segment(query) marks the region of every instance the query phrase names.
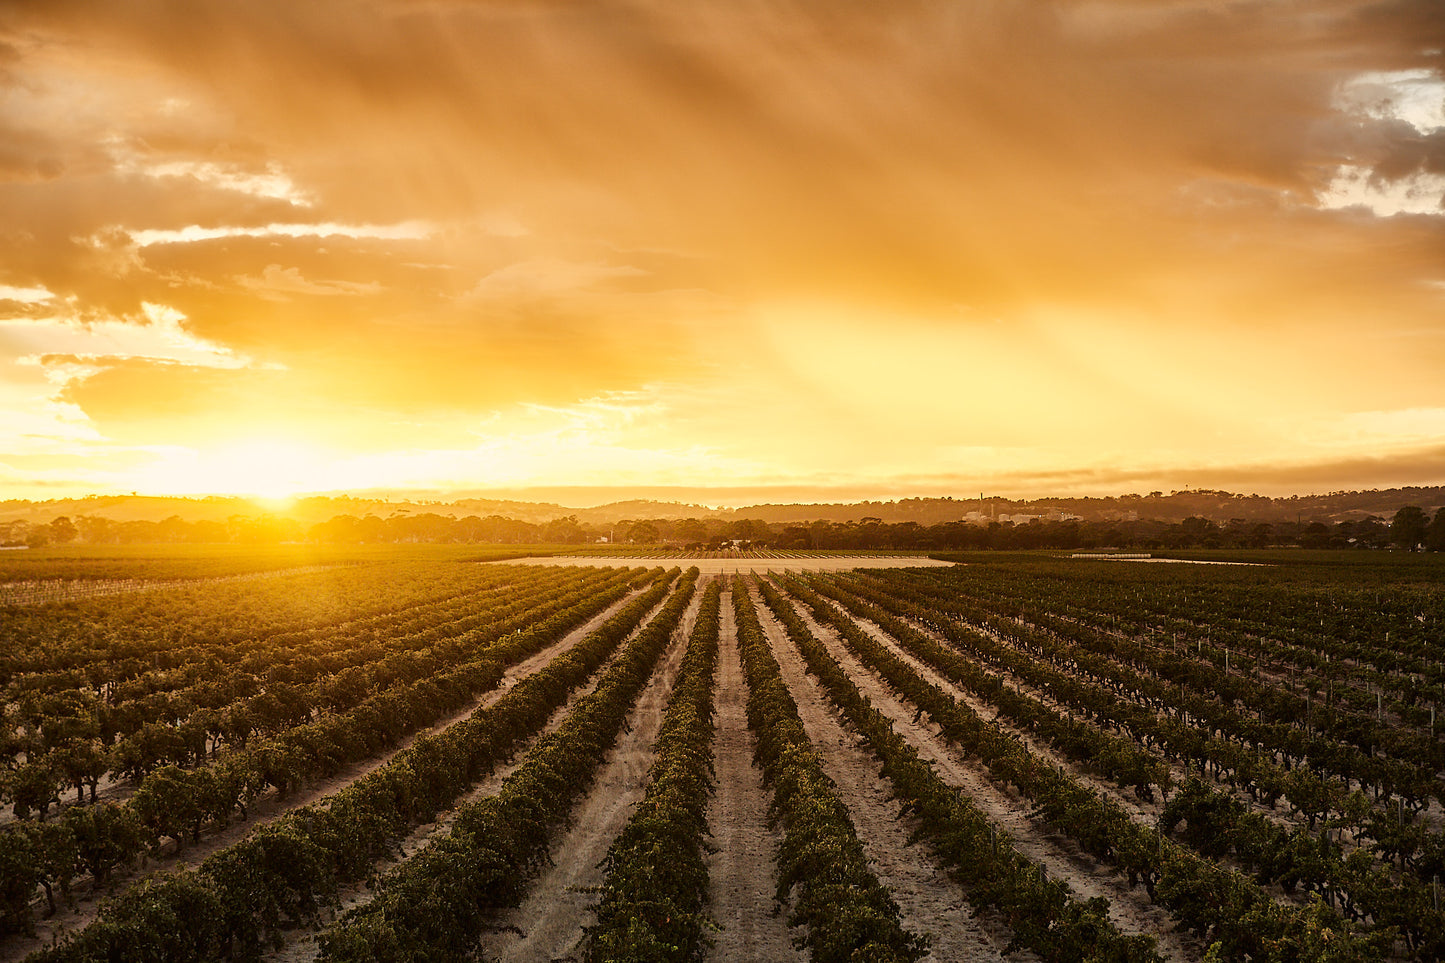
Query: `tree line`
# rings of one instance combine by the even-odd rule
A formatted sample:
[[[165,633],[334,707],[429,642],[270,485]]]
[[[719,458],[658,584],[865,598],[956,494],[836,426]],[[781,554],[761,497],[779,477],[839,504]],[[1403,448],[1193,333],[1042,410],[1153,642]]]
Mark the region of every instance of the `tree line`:
[[[206,520],[189,522],[175,515],[161,521],[117,521],[91,516],[60,516],[45,525],[20,521],[0,525],[0,545],[239,543],[395,544],[418,543],[560,544],[600,543],[657,546],[713,551],[725,549],[955,551],[959,550],[1268,548],[1445,550],[1445,506],[1432,513],[1418,506],[1404,506],[1389,519],[1374,515],[1336,522],[1297,518],[1263,522],[1239,518],[1217,521],[1197,515],[1178,521],[1151,519],[1102,521],[1037,519],[1026,523],[952,521],[926,525],[911,521],[887,522],[875,517],[846,521],[817,520],[807,523],[770,523],[760,519],[625,519],[606,524],[583,522],[573,515],[533,523],[498,515],[455,517],[431,513],[393,513],[390,517],[341,515],[311,526],[283,515],[233,516],[225,523]]]

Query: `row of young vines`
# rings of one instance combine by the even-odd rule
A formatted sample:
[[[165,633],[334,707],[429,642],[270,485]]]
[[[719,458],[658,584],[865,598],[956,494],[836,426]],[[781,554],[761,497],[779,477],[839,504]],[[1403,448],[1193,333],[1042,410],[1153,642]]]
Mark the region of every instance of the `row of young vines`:
[[[320,803],[298,808],[258,828],[242,841],[209,856],[193,871],[150,876],[105,905],[98,921],[33,956],[34,961],[139,959],[198,960],[258,958],[264,947],[279,940],[284,925],[318,925],[322,910],[334,903],[340,886],[365,878],[412,828],[433,818],[502,762],[597,670],[667,594],[667,579],[662,579],[629,601],[603,624],[542,669],[520,680],[495,702],[437,733],[422,736],[383,764]],[[515,637],[510,661],[539,648],[530,632]],[[558,626],[539,626],[539,636],[555,637]]]
[[[263,793],[276,800],[361,762],[375,767],[327,798],[282,812],[186,871],[152,874],[118,889],[94,921],[29,956],[26,962],[263,960],[298,931],[315,932],[322,961],[476,959],[484,932],[533,887],[666,653],[679,645],[685,613],[696,612],[662,719],[641,803],[608,849],[579,952],[588,961],[705,961],[713,944],[707,867],[717,669],[725,600],[730,602],[747,693],[747,720],[779,840],[763,909],[780,906],[815,963],[922,960],[931,950],[925,920],[906,920],[828,770],[844,759],[875,759],[928,857],[958,883],[955,896],[1040,959],[1070,963],[1155,963],[1170,955],[1244,963],[1348,963],[1445,957],[1438,879],[1445,864],[1441,750],[1419,703],[1435,683],[1415,633],[1405,633],[1398,659],[1352,630],[1326,647],[1344,663],[1331,675],[1310,647],[1323,630],[1256,585],[1256,612],[1221,602],[1220,632],[1206,636],[1218,576],[1125,578],[1115,569],[1010,561],[993,566],[709,579],[693,571],[487,569],[441,575],[430,590],[404,576],[380,605],[300,601],[271,616],[240,603],[245,633],[216,631],[215,613],[183,603],[171,628],[140,599],[114,603],[136,623],[128,638],[98,601],[51,614],[72,636],[27,613],[27,651],[1,666],[4,791],[16,817],[0,828],[0,936],[25,932],[84,880],[99,890],[124,867],[168,856],[227,826]],[[814,746],[772,645],[786,644],[788,672],[801,661],[862,748]],[[76,804],[22,805],[26,775],[98,747],[113,800],[94,800],[95,783],[63,774]],[[1105,898],[1079,896],[1057,851],[1110,877]],[[570,646],[499,693],[504,677],[567,636]],[[1013,796],[1029,813],[1004,830],[997,799]],[[400,740],[461,711],[471,714],[394,752]],[[951,775],[967,770],[994,786],[976,797]],[[370,896],[338,917],[344,892],[366,881]],[[413,845],[444,812],[449,825],[408,856]],[[526,746],[526,757],[503,782],[497,770]],[[491,776],[501,789],[457,805]],[[366,574],[344,573],[359,594]]]

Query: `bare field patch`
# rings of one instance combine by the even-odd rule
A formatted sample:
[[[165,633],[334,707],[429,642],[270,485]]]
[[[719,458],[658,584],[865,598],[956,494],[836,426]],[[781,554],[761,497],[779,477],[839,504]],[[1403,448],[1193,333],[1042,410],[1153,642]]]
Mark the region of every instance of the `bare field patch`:
[[[843,571],[847,570],[922,567],[952,567],[957,564],[919,556],[824,556],[820,555],[779,557],[696,557],[677,555],[656,555],[652,556],[571,556],[535,557],[480,564],[515,564],[520,565],[629,567],[665,565],[696,566],[702,575],[711,575],[756,572],[808,571]]]

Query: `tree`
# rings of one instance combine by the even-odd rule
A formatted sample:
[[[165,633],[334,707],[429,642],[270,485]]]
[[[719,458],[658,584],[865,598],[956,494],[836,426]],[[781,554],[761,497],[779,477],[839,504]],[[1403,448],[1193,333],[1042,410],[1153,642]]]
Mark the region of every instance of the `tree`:
[[[655,544],[661,539],[657,526],[650,521],[636,521],[628,528],[626,537],[628,541],[634,544]]]
[[[1311,522],[1305,529],[1300,539],[1301,546],[1305,548],[1319,549],[1328,548],[1330,535],[1328,526],[1321,522]]]
[[[1396,544],[1408,550],[1414,550],[1425,541],[1430,522],[1423,509],[1417,506],[1404,506],[1395,513],[1390,529],[1391,540]]]
[[[74,541],[80,533],[72,521],[68,516],[59,516],[52,521],[48,527],[48,534],[51,542],[58,544],[64,544]]]
[[[1431,551],[1445,551],[1445,507],[1441,507],[1437,511],[1427,530],[1425,538],[1426,548]]]
[[[90,544],[104,544],[116,540],[116,526],[109,518],[84,515],[77,518],[75,524],[83,541]]]
[[[677,524],[674,530],[674,537],[686,543],[689,547],[700,546],[708,540],[708,528],[702,520],[695,518],[687,518]]]
[[[553,543],[578,543],[584,541],[586,537],[586,533],[579,523],[575,515],[571,515],[554,519],[546,525],[543,535],[546,542]]]

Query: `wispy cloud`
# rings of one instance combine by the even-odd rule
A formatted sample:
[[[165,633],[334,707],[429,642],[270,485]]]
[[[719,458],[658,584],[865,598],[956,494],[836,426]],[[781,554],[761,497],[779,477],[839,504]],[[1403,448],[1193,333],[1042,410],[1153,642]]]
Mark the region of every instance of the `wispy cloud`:
[[[512,264],[487,274],[467,293],[470,297],[491,298],[521,295],[556,294],[588,289],[611,280],[646,277],[649,273],[639,268],[624,265],[616,266],[599,263],[577,263],[554,258],[539,258]]]
[[[276,264],[268,264],[260,276],[239,276],[235,278],[236,282],[268,299],[284,300],[292,295],[321,296],[325,297],[340,296],[359,297],[378,293],[382,287],[378,282],[357,282],[338,280],[313,281],[302,276],[298,267],[283,268]]]
[[[177,229],[127,229],[126,233],[138,247],[172,244],[187,244],[227,238],[305,237],[322,238],[337,237],[361,239],[422,240],[431,235],[431,226],[421,221],[408,221],[391,225],[324,223],[272,223],[260,226],[212,226],[190,225]]]
[[[54,297],[54,293],[43,287],[18,287],[0,284],[0,302],[11,301],[23,304],[36,304],[51,301]]]

